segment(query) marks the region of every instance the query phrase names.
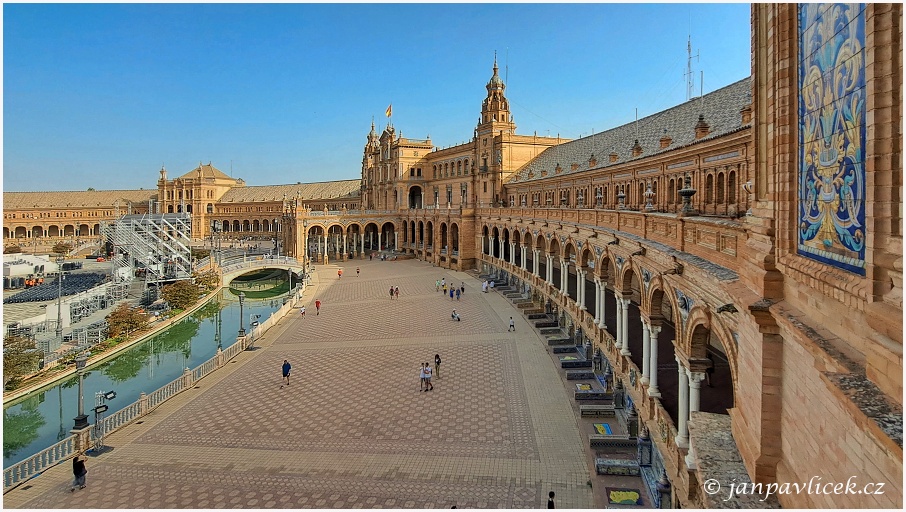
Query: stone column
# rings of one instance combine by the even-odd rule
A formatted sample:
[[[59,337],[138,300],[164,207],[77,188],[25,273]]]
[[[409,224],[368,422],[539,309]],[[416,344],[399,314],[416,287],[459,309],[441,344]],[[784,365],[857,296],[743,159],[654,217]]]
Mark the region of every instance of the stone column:
[[[547,262],[546,269],[546,281],[549,285],[553,285],[553,267],[552,269],[553,261],[553,256],[547,253],[546,258]]]
[[[615,348],[619,349],[622,348],[622,324],[621,320],[622,310],[621,305],[622,301],[622,297],[615,290],[614,294],[616,302],[616,335]]]
[[[523,270],[527,270],[527,257],[528,245],[523,244],[522,248],[521,257],[521,267]]]
[[[399,233],[396,231],[394,231],[394,250],[398,250],[399,246],[398,241],[398,237]]]
[[[380,230],[378,230],[377,233],[377,250],[380,251],[381,249],[381,242],[382,234]]]
[[[622,309],[621,321],[623,334],[623,342],[621,350],[621,355],[627,356],[631,355],[628,345],[628,311],[630,303],[630,299],[627,298],[623,300],[621,305]]]
[[[650,341],[650,334],[648,325],[644,318],[641,320],[643,329],[643,345],[642,368],[642,375],[640,381],[643,385],[649,384],[650,362],[649,363],[650,353],[650,349],[649,345]]]
[[[360,257],[364,257],[365,249],[365,237],[360,235],[359,239],[360,243]]]
[[[490,238],[489,243],[490,241],[489,248],[489,256],[494,257],[495,257],[494,252],[495,242],[497,241],[497,237],[492,237],[494,238]]]
[[[688,448],[688,428],[687,423],[689,411],[689,388],[687,371],[683,363],[679,357],[675,357],[678,364],[678,375],[679,379],[678,386],[678,426],[677,424],[678,433],[675,439],[676,444],[681,448]]]
[[[606,287],[606,282],[599,279],[600,293],[600,320],[598,324],[601,329],[606,329],[606,296],[607,292]]]
[[[343,261],[347,260],[349,252],[348,247],[348,243],[347,234],[344,232],[342,236],[343,242],[342,244],[343,248],[343,255],[342,259]]]
[[[594,324],[600,328],[602,294],[601,285],[600,279],[595,275],[593,275],[593,279],[595,286],[595,301]]]
[[[650,358],[649,365],[649,380],[648,395],[651,397],[661,397],[657,383],[658,359],[658,335],[661,329],[661,325],[649,325],[650,335],[650,350],[649,354]]]
[[[533,265],[532,274],[535,276],[540,277],[540,250],[536,249],[533,249]]]
[[[699,411],[700,403],[700,397],[701,383],[705,378],[705,374],[701,372],[694,372],[688,371],[689,379],[690,392],[689,401],[689,413],[691,418],[691,413]],[[689,469],[698,469],[695,460],[696,455],[693,443],[689,441],[689,449],[685,458],[686,464]]]
[[[516,254],[516,246],[515,242],[510,242],[510,261],[509,263],[514,266],[516,265],[516,260],[515,262]]]
[[[579,300],[579,306],[580,310],[587,310],[586,304],[585,289],[585,279],[586,271],[582,270],[577,270],[577,293]]]
[[[559,287],[560,294],[564,295],[568,295],[568,266],[567,261],[561,258],[560,260],[560,265],[561,271]]]

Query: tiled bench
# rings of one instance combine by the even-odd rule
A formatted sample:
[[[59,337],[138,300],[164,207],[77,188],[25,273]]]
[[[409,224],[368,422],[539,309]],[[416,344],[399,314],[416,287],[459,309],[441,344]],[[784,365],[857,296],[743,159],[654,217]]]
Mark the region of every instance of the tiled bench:
[[[616,417],[616,412],[613,404],[607,404],[601,405],[583,404],[579,406],[580,416],[585,417]]]
[[[595,458],[595,464],[596,474],[601,475],[637,476],[640,476],[640,468],[636,460],[620,459],[613,459]]]
[[[556,320],[542,319],[543,320],[538,320],[534,322],[534,327],[541,329],[544,328],[555,328],[559,329],[559,324]]]
[[[595,375],[593,371],[584,369],[582,370],[569,370],[565,372],[567,380],[587,380],[594,379]],[[554,353],[557,353],[556,350],[561,347],[554,348]]]
[[[575,345],[558,345],[552,347],[552,353],[557,354],[565,354],[570,353],[572,354],[577,353]]]
[[[544,336],[549,346],[569,345],[575,347],[574,341],[569,337],[565,335],[558,335],[553,335]]]
[[[604,434],[589,434],[589,445],[591,449],[637,449],[637,439],[624,434],[602,435]],[[620,474],[618,473],[602,473],[605,474]]]
[[[576,358],[573,356],[561,356],[560,360],[561,368],[566,369],[571,369],[592,368],[592,361],[580,358]],[[564,360],[564,357],[573,357],[572,359]]]

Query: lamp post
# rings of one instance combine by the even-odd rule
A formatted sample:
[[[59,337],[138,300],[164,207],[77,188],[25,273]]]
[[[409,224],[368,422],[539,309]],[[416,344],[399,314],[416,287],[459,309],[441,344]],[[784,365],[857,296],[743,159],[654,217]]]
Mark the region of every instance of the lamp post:
[[[74,418],[75,423],[74,428],[76,430],[80,430],[89,426],[87,419],[87,415],[84,414],[83,401],[83,382],[84,370],[87,359],[83,351],[75,358],[77,372],[79,377],[78,394],[78,414],[76,418]]]
[[[55,335],[62,345],[63,338],[62,317],[62,307],[61,303],[62,291],[62,281],[64,275],[62,265],[66,258],[62,254],[57,257],[58,269],[58,289],[57,312],[57,322],[55,331]]]
[[[245,336],[246,334],[245,330],[243,326],[244,308],[244,302],[245,296],[244,292],[240,292],[239,296],[240,312],[240,325],[238,333],[238,336]]]

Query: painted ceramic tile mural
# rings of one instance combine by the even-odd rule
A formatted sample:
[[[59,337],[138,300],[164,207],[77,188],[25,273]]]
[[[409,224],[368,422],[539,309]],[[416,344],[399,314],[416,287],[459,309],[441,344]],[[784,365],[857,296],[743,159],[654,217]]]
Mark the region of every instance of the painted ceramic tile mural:
[[[865,27],[864,4],[800,4],[798,25],[799,43],[799,137],[800,153],[798,181],[798,254],[865,276],[865,173],[864,169],[865,127]]]

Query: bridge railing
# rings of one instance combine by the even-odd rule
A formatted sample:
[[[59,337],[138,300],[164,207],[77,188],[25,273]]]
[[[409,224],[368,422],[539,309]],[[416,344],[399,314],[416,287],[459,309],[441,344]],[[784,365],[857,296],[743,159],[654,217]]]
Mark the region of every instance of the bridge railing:
[[[187,369],[182,375],[149,394],[143,393],[137,401],[106,417],[102,424],[104,435],[108,435],[146,415],[169,399],[194,386],[197,381],[217,370],[239,354],[287,314],[294,310],[305,288],[305,284],[297,284],[284,305],[269,316],[269,318],[251,330],[248,336],[240,338],[233,344],[192,370]],[[4,469],[4,493],[40,474],[44,471],[76,455],[78,435],[71,435],[65,439],[18,463]],[[237,265],[234,270],[249,267],[248,263],[254,263],[264,266],[276,263],[297,265],[295,258],[279,257]],[[90,439],[95,440],[96,430],[91,428]],[[84,452],[86,448],[81,448],[78,452]]]

